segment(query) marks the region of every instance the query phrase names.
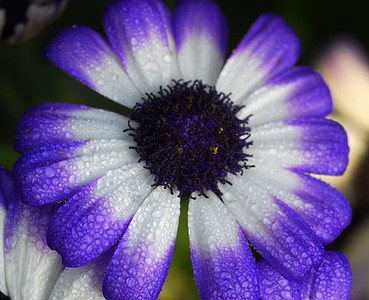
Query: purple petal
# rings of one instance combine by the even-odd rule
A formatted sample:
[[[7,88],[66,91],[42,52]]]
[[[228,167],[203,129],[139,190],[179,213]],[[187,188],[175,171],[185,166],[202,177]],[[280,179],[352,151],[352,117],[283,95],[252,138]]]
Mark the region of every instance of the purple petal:
[[[298,279],[303,277],[314,266],[321,263],[322,258],[323,248],[317,237],[303,220],[292,210],[286,205],[276,198],[270,195],[267,190],[257,185],[252,176],[247,171],[241,176],[230,175],[226,178],[232,183],[232,186],[224,185],[221,190],[223,201],[235,217],[245,233],[245,235],[263,257],[282,274],[290,279]]]
[[[8,295],[8,291],[6,282],[5,265],[4,247],[5,229],[5,225],[9,202],[13,197],[14,182],[11,176],[10,171],[3,169],[0,165],[0,290],[4,295]]]
[[[274,196],[280,199],[291,208],[308,224],[324,245],[328,244],[334,240],[348,225],[351,219],[351,209],[348,203],[342,194],[327,184],[313,177],[270,165],[258,165],[257,167],[247,170],[246,178],[252,177],[252,181],[259,187],[264,189]],[[266,186],[265,182],[269,183]]]
[[[7,293],[11,299],[30,299],[35,295],[41,299],[47,299],[57,279],[63,268],[60,257],[55,251],[51,251],[47,246],[45,238],[47,228],[51,217],[57,208],[54,206],[40,207],[42,208],[25,206],[21,201],[17,188],[10,174],[3,170],[0,173],[1,189],[6,191],[8,210],[5,223],[4,244],[2,248],[4,252],[5,272],[7,287]]]
[[[109,138],[126,138],[126,134],[122,130],[128,127],[128,119],[116,113],[84,106],[69,104],[55,103],[53,104],[43,104],[35,107],[25,113],[18,122],[15,146],[15,150],[22,153],[35,148],[49,144],[55,144],[87,140]]]
[[[140,204],[152,190],[151,183],[152,179],[150,174],[141,164],[135,163],[135,164],[111,171],[106,175],[89,185],[71,198],[66,204],[61,207],[51,221],[47,235],[47,239],[49,247],[58,251],[63,258],[64,265],[71,267],[78,267],[86,264],[94,259],[116,242],[122,235]]]
[[[116,247],[112,247],[92,262],[85,266],[77,268],[65,268],[58,279],[49,299],[52,300],[62,300],[60,299],[77,300],[85,299],[94,300],[103,300],[105,299],[102,293],[102,284],[106,269],[110,261]]]
[[[342,300],[346,299],[350,299],[351,287],[351,272],[349,264],[344,255],[336,251],[324,252],[324,259],[321,265],[315,267],[310,271],[306,277],[299,281],[288,280],[281,275],[278,271],[269,265],[266,261],[262,260],[257,262],[259,274],[259,282],[262,299],[328,299],[333,300],[338,299]]]
[[[168,272],[175,241],[177,231],[179,216],[180,199],[176,195],[172,195],[168,190],[158,187],[147,198],[134,216],[115,253],[107,270],[103,284],[103,293],[106,299],[156,299],[160,292]]]
[[[293,66],[298,57],[300,47],[299,42],[295,35],[282,18],[269,14],[263,14],[259,18],[253,25],[250,30],[233,53],[226,63],[220,75],[216,86],[218,90],[227,94],[232,92],[232,100],[236,103],[242,102],[249,94],[275,76]]]
[[[257,126],[272,122],[281,121],[298,118],[315,117],[323,117],[332,112],[332,102],[329,90],[321,76],[310,68],[306,67],[298,67],[294,69],[285,71],[270,81],[264,86],[258,89],[243,102],[245,108],[241,110],[238,117],[242,119],[251,115],[249,126]]]
[[[6,213],[7,212],[10,199],[12,199],[15,187],[14,186],[14,181],[12,177],[11,172],[7,170],[0,166],[0,209]]]
[[[91,29],[83,26],[74,26],[64,30],[55,37],[48,46],[45,51],[46,57],[53,63],[69,74],[99,93],[111,99],[129,107],[133,107],[137,101],[142,97],[135,86],[125,72],[118,58],[104,37]]]
[[[328,299],[335,300],[333,299],[349,300],[352,287],[352,279],[350,266],[347,260],[343,254],[337,251],[325,252],[323,263],[318,267],[313,269],[309,275],[300,283],[301,289],[300,287],[301,294],[303,299]]]
[[[188,1],[182,0],[176,2],[173,27],[177,47],[179,64],[184,80],[193,80],[200,79],[209,84],[214,85],[223,64],[225,55],[227,40],[227,28],[225,18],[217,5],[210,1],[204,0],[199,1],[193,0]]]
[[[202,299],[257,299],[259,295],[257,279],[257,273],[252,255],[245,238],[241,230],[236,221],[229,211],[215,195],[211,193],[209,199],[201,198],[194,200],[190,200],[188,216],[189,235],[190,239],[191,256],[197,288]]]
[[[297,300],[301,299],[301,294],[299,282],[287,280],[275,269],[264,260],[256,261],[257,270],[258,268],[260,293],[261,295],[260,299],[267,300],[281,299],[290,300]]]
[[[100,140],[51,145],[28,151],[17,161],[14,167],[14,175],[19,185],[23,201],[29,205],[41,205],[65,200],[70,197],[82,188],[103,175],[108,171],[128,164],[137,161],[137,157],[134,150],[128,149],[132,142],[125,140],[106,140],[102,139]]]
[[[165,86],[170,83],[170,80],[177,77],[175,74],[176,64],[175,52],[171,28],[171,19],[170,14],[160,1],[140,0],[114,0],[105,9],[103,15],[103,24],[112,46],[118,55],[128,74],[143,93],[150,92],[157,92],[160,85]]]
[[[323,119],[301,119],[286,121],[286,125],[291,125],[300,128],[302,134],[299,140],[302,149],[307,160],[302,166],[295,167],[296,169],[317,174],[336,175],[340,175],[345,171],[348,161],[348,154],[349,150],[347,140],[346,132],[341,125],[331,120]]]
[[[348,152],[347,137],[345,132],[341,125],[331,120],[319,118],[306,118],[281,122],[271,123],[251,129],[251,136],[254,144],[247,151],[251,155],[250,164],[256,165],[261,164],[274,165],[299,171],[318,174],[335,175],[339,175],[344,172],[348,161]]]
[[[352,214],[350,206],[342,194],[324,182],[307,175],[301,174],[300,176],[303,186],[302,186],[293,192],[304,202],[304,206],[299,205],[296,207],[291,206],[310,226],[320,239],[323,245],[331,243],[349,224],[351,220]]]

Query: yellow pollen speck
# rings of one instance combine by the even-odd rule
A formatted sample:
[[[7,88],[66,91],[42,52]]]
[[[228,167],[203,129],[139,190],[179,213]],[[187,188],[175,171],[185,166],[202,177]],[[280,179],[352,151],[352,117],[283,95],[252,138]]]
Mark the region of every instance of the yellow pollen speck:
[[[218,130],[218,133],[221,134],[224,130],[221,126]]]
[[[62,151],[60,150],[58,150],[58,154],[61,155],[62,153]]]
[[[92,139],[91,138],[87,138],[86,140],[91,141]]]
[[[214,113],[216,109],[216,105],[214,104],[211,105],[211,109],[210,113]]]
[[[210,152],[213,154],[217,154],[218,152],[218,147],[210,147]]]
[[[161,118],[163,119],[158,120],[158,124],[163,126],[167,126],[167,120],[165,118]]]

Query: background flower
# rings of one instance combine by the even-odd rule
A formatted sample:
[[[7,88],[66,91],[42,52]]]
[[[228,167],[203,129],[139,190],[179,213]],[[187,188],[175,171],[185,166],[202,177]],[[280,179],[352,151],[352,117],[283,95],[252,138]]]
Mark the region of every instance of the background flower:
[[[41,31],[42,28],[59,17],[65,9],[68,2],[68,0],[33,0],[31,1],[15,0],[16,1],[0,0],[0,40],[13,43],[29,39]]]

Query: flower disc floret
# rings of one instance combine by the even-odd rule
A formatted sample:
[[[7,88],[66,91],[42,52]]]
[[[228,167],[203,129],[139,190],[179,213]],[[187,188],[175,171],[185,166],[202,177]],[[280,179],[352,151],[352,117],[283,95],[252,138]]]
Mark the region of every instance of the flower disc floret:
[[[179,197],[191,197],[194,192],[206,196],[206,191],[210,190],[220,195],[218,183],[229,183],[226,178],[228,172],[234,174],[239,173],[250,166],[247,163],[248,154],[243,150],[251,145],[248,139],[251,131],[247,125],[247,119],[241,120],[235,116],[241,107],[233,104],[229,96],[218,92],[214,88],[197,80],[193,82],[174,81],[174,86],[161,87],[157,95],[149,93],[142,103],[137,103],[131,114],[131,119],[137,122],[138,126],[129,128],[137,145],[133,148],[140,154],[140,160],[146,161],[146,166],[155,176],[155,185],[171,188],[175,185],[180,192]]]

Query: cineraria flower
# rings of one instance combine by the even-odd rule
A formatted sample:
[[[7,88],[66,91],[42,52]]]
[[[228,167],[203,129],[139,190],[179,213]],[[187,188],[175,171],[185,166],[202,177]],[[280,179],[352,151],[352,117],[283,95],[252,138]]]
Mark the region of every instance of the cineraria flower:
[[[101,266],[106,264],[106,260],[112,256],[107,252],[92,263],[82,267],[73,269],[65,268],[62,264],[60,255],[55,251],[48,248],[46,241],[46,235],[47,227],[52,215],[55,211],[55,206],[31,207],[24,205],[21,200],[10,172],[0,167],[0,299],[23,300],[39,300],[43,299],[56,300],[75,300],[86,299],[97,300],[104,299],[101,289],[104,270]]]
[[[46,56],[57,66],[101,94],[131,109],[128,116],[90,107],[67,104],[44,104],[30,110],[19,120],[15,149],[23,154],[13,169],[25,203],[33,206],[65,202],[51,220],[47,235],[48,245],[60,253],[66,267],[78,267],[87,264],[112,247],[116,247],[103,281],[103,294],[108,299],[153,299],[158,296],[168,271],[176,236],[181,201],[189,201],[188,222],[191,253],[196,284],[202,299],[234,298],[257,299],[259,295],[257,268],[245,236],[266,261],[288,280],[300,280],[314,267],[320,266],[324,258],[323,245],[330,243],[350,223],[351,211],[344,197],[338,191],[308,174],[340,175],[346,169],[348,149],[346,135],[341,125],[324,118],[332,109],[330,94],[320,75],[307,67],[293,67],[298,57],[299,43],[292,31],[280,17],[265,13],[259,18],[223,66],[226,46],[226,27],[223,15],[215,4],[207,0],[177,1],[173,19],[160,0],[115,0],[106,7],[102,17],[107,39],[91,29],[81,26],[74,26],[60,33],[46,49]]]
[[[46,25],[58,18],[63,12],[67,6],[68,0],[0,0],[0,41],[17,42],[31,38],[36,34]]]

